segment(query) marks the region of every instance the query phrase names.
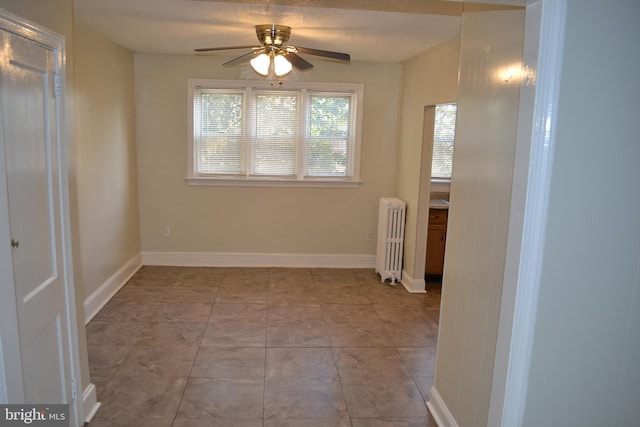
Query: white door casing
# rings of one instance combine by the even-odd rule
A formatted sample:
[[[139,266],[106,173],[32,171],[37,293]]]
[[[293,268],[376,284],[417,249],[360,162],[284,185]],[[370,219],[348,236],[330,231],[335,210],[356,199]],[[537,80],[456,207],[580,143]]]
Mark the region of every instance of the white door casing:
[[[81,409],[76,398],[75,379],[79,377],[76,318],[69,241],[68,192],[64,130],[64,97],[62,86],[64,71],[64,39],[0,9],[0,85],[1,89],[0,146],[0,242],[1,291],[0,369],[0,398],[9,403],[26,403],[41,404],[70,403],[70,425],[77,425]]]

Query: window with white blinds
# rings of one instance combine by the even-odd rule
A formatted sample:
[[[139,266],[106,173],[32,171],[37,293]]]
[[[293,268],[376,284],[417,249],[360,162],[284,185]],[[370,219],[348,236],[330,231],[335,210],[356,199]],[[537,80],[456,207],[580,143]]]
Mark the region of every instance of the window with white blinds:
[[[450,179],[451,177],[453,162],[453,149],[455,137],[455,129],[457,105],[453,103],[449,104],[436,104],[435,109],[434,140],[433,145],[432,168],[431,179]]]
[[[363,85],[293,83],[284,88],[274,88],[260,83],[250,86],[244,81],[189,80],[190,121],[192,126],[189,132],[189,160],[187,181],[192,184],[220,184],[263,185],[288,183],[318,185],[359,184],[361,112],[357,111],[363,96]]]

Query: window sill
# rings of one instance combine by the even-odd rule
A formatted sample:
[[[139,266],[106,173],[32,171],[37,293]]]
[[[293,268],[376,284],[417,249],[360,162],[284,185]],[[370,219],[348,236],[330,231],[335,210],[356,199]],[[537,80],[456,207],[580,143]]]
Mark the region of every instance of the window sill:
[[[229,186],[252,187],[301,187],[324,188],[357,188],[362,185],[362,181],[341,181],[328,179],[300,180],[276,179],[266,179],[262,178],[258,179],[236,178],[197,177],[188,177],[184,179],[188,185],[195,186]]]
[[[450,183],[451,183],[450,179],[431,179],[431,192],[440,192],[438,191],[446,192],[450,191]]]

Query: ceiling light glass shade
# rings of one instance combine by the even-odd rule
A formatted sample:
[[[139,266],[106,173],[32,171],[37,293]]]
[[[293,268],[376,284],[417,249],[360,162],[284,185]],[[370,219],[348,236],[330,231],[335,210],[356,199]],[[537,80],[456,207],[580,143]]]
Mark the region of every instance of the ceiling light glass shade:
[[[274,70],[275,74],[279,77],[291,72],[292,68],[292,64],[282,55],[276,55],[274,58]]]
[[[256,57],[251,60],[250,63],[253,69],[258,73],[265,76],[268,75],[270,66],[270,58],[267,54],[263,53]]]

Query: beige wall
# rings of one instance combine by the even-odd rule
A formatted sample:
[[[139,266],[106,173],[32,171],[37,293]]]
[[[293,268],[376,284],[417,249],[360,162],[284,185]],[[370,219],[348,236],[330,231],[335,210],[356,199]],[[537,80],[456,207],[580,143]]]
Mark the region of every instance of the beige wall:
[[[348,189],[229,187],[211,186],[189,186],[185,183],[187,146],[187,78],[239,79],[252,75],[247,64],[225,67],[221,65],[228,57],[208,57],[136,54],[137,137],[138,143],[139,188],[143,252],[176,252],[290,254],[321,254],[375,255],[375,238],[367,242],[366,233],[377,230],[378,197],[395,196],[401,66],[396,64],[368,63],[335,64],[313,58],[314,70],[304,73],[297,73],[288,78],[296,80],[363,83],[365,87],[361,177],[364,183],[360,188]],[[163,238],[164,225],[171,226],[171,238]]]
[[[424,256],[426,244],[426,230],[427,212],[423,218],[418,217],[420,197],[421,192],[428,194],[428,180],[421,179],[423,146],[422,145],[424,106],[456,101],[457,91],[459,55],[459,38],[444,43],[404,63],[402,94],[401,135],[399,151],[397,196],[407,202],[407,209],[405,243],[404,270],[415,279],[422,279],[424,274],[424,259],[422,263],[422,271],[416,271],[416,253]],[[419,221],[423,222],[423,230],[419,230]],[[428,151],[433,147],[423,147]],[[418,235],[421,235],[420,241],[416,240]],[[424,246],[421,250],[417,249],[420,245]]]
[[[460,49],[460,77],[458,97],[458,111],[447,241],[434,389],[460,426],[487,426],[505,262],[519,95],[519,79],[506,84],[497,72],[507,64],[521,63],[524,22],[524,11],[504,11],[500,12],[464,13]],[[480,46],[490,46],[484,53],[478,51]]]
[[[78,226],[79,232],[79,253],[75,260],[82,265],[80,280],[88,297],[113,274],[140,252],[140,235],[139,226],[135,136],[134,65],[133,54],[80,25],[76,23],[74,28],[75,78],[75,104]]]

